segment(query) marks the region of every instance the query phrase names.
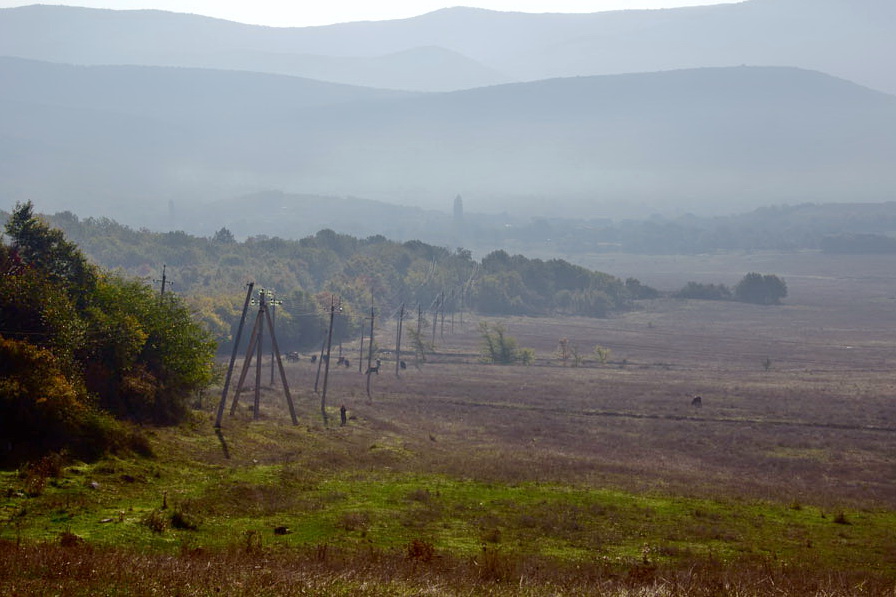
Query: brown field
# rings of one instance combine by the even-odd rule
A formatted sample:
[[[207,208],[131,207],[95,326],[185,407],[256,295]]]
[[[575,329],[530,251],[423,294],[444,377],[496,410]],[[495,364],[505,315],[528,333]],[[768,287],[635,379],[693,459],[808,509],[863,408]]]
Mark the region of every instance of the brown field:
[[[831,596],[896,595],[896,407],[893,372],[896,350],[896,273],[892,257],[830,257],[814,253],[677,257],[595,256],[589,266],[670,291],[692,281],[733,284],[750,270],[784,277],[790,294],[780,307],[667,299],[641,303],[636,310],[605,320],[578,318],[490,318],[537,355],[532,366],[492,366],[480,362],[479,319],[449,320],[437,328],[435,350],[421,363],[404,351],[407,368],[396,374],[394,353],[386,353],[368,397],[355,346],[344,346],[351,368],[332,366],[327,386],[328,426],[323,425],[310,355],[285,367],[301,425],[292,427],[279,382],[270,388],[270,357],[263,360],[260,422],[252,422],[253,389],[243,390],[236,416],[225,415],[220,434],[211,429],[221,389],[203,395],[193,421],[176,429],[146,430],[157,453],[153,459],[110,458],[95,464],[75,463],[41,493],[28,494],[28,478],[6,472],[0,534],[0,594],[59,595],[409,595]],[[395,321],[377,329],[380,350],[394,350]],[[173,528],[172,510],[197,517],[194,528]],[[557,350],[563,337],[582,359],[561,361]],[[612,351],[604,364],[593,354],[596,344]],[[339,426],[339,405],[348,408],[348,426]]]
[[[782,306],[765,307],[729,302],[662,300],[640,303],[638,310],[606,320],[526,318],[500,319],[521,346],[536,349],[534,366],[496,366],[479,363],[479,336],[475,320],[448,322],[436,333],[436,352],[418,367],[406,352],[407,370],[396,376],[393,360],[384,360],[381,374],[372,378],[372,400],[366,399],[364,377],[357,372],[357,350],[345,348],[353,367],[331,369],[327,402],[333,408],[344,402],[350,414],[366,421],[365,429],[395,430],[393,436],[418,443],[429,470],[498,481],[551,480],[708,496],[717,494],[812,503],[825,506],[896,506],[896,406],[893,367],[896,362],[896,280],[892,257],[829,256],[813,253],[732,256],[656,257],[617,256],[596,258],[587,265],[619,275],[633,275],[661,289],[679,288],[688,280],[734,284],[747,270],[778,274],[788,282],[789,295]],[[304,423],[320,424],[319,395],[312,392],[316,367],[305,360],[289,367],[290,382]],[[578,367],[558,359],[558,339],[566,337],[584,359]],[[394,348],[394,326],[376,332],[381,350]],[[597,344],[612,350],[607,364],[598,363],[592,351]],[[691,407],[693,395],[703,396],[703,408]],[[282,396],[271,394],[265,400],[282,406]]]

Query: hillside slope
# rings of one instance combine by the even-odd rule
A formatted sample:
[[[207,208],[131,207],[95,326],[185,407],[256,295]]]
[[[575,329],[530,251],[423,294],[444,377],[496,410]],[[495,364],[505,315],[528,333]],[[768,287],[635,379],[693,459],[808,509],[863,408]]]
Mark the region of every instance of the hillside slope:
[[[131,223],[138,208],[142,217],[166,213],[168,202],[203,202],[266,190],[338,196],[347,195],[444,210],[458,192],[464,195],[469,210],[559,215],[607,215],[607,210],[685,208],[722,212],[792,201],[877,201],[891,199],[896,183],[896,98],[814,72],[782,68],[699,69],[647,74],[558,79],[440,94],[417,95],[347,87],[271,75],[189,69],[133,67],[75,67],[8,59],[0,60],[0,104],[6,117],[0,122],[1,190],[10,201],[33,198],[42,210],[70,209],[76,203],[79,213],[108,215]]]
[[[896,7],[886,0],[750,0],[740,3],[658,10],[632,10],[586,14],[529,14],[465,8],[445,9],[411,19],[350,23],[321,27],[285,28],[251,26],[198,16],[152,11],[114,11],[51,6],[35,6],[0,10],[0,55],[82,64],[141,64],[249,70],[301,76],[379,87],[437,91],[475,87],[518,80],[533,80],[563,76],[611,74],[715,66],[789,66],[821,71],[890,93],[896,93],[896,71],[890,67],[888,57],[896,54]]]

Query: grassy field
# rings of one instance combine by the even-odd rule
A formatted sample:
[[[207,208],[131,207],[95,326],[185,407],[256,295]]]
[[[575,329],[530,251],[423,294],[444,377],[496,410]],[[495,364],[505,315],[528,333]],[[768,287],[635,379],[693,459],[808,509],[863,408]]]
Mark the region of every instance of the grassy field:
[[[357,368],[333,367],[328,382],[328,427],[320,419],[320,395],[313,391],[317,368],[306,358],[286,368],[301,425],[292,426],[280,385],[263,388],[260,420],[252,420],[250,389],[218,434],[212,427],[220,389],[203,397],[190,424],[174,429],[146,429],[155,452],[154,458],[110,457],[94,464],[50,459],[27,470],[0,472],[0,593],[23,595],[167,594],[522,595],[896,595],[896,405],[892,373],[896,352],[896,277],[888,259],[793,254],[659,258],[614,257],[645,283],[675,288],[690,280],[731,283],[750,270],[783,275],[791,294],[781,307],[666,300],[646,302],[635,311],[609,320],[502,318],[509,334],[537,353],[533,366],[496,366],[480,363],[477,320],[446,322],[424,364],[405,354],[408,367],[397,376],[391,354],[371,381],[370,398]],[[581,358],[562,361],[556,349],[565,337]],[[391,349],[395,323],[377,331],[380,347]],[[348,408],[348,426],[339,426],[339,405]],[[596,345],[611,349],[604,363],[593,352]],[[357,349],[345,347],[355,366]]]

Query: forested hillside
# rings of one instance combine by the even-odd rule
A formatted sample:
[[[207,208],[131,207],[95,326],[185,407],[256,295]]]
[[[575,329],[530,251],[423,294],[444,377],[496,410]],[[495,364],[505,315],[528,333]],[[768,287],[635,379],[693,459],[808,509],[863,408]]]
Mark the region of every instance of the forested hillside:
[[[531,259],[497,249],[478,261],[465,249],[451,250],[417,241],[398,243],[377,235],[362,239],[326,230],[296,241],[258,235],[239,242],[225,227],[210,237],[196,237],[180,231],[161,233],[134,229],[105,218],[79,218],[68,211],[46,217],[95,263],[141,281],[145,289],[153,285],[159,292],[164,264],[167,288],[183,298],[218,342],[220,350],[228,350],[238,322],[248,281],[275,292],[282,304],[276,310],[278,337],[285,350],[308,349],[319,345],[327,326],[327,310],[332,296],[342,306],[334,332],[336,340],[355,338],[373,306],[377,319],[395,317],[402,303],[407,311],[431,321],[433,316],[471,311],[487,314],[564,314],[603,317],[614,311],[627,309],[644,289],[635,279],[628,282],[557,259]]]
[[[0,438],[0,461],[14,461],[64,448],[77,456],[92,457],[111,449],[140,448],[140,443],[116,419],[167,424],[183,419],[191,393],[211,382],[214,343],[209,333],[195,322],[185,303],[175,295],[160,297],[142,282],[92,266],[75,244],[33,214],[31,203],[18,206],[4,226],[10,244],[0,243]]]

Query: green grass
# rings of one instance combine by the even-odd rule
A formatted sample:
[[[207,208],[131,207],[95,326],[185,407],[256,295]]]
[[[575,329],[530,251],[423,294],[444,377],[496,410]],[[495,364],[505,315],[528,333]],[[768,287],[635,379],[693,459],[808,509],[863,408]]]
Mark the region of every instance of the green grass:
[[[416,471],[343,466],[328,472],[316,462],[314,449],[303,458],[276,463],[262,462],[212,463],[184,457],[183,445],[192,445],[193,455],[214,444],[214,435],[197,430],[158,430],[153,442],[159,456],[152,459],[109,458],[93,464],[75,463],[65,468],[61,477],[48,479],[40,496],[25,494],[26,481],[14,472],[0,472],[3,517],[0,540],[55,541],[67,531],[97,546],[175,553],[187,546],[215,551],[243,547],[254,541],[266,548],[302,548],[325,545],[340,549],[370,548],[401,551],[415,538],[433,546],[436,553],[471,558],[486,548],[529,556],[543,556],[566,561],[604,561],[617,564],[686,562],[700,557],[729,562],[759,558],[843,569],[874,571],[896,579],[896,513],[889,511],[828,511],[810,504],[789,504],[732,498],[700,499],[659,493],[636,494],[615,489],[540,483],[488,483]],[[339,447],[340,438],[289,429],[285,436],[324,450]],[[258,425],[249,430],[256,445],[281,445],[283,428]],[[411,458],[411,449],[379,440],[366,449],[396,451],[400,458]],[[173,528],[173,514],[188,522],[194,530]],[[288,534],[274,534],[275,527],[288,527]]]

